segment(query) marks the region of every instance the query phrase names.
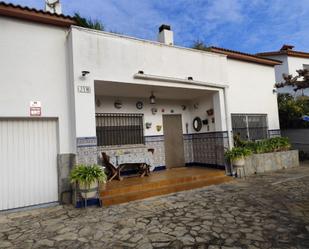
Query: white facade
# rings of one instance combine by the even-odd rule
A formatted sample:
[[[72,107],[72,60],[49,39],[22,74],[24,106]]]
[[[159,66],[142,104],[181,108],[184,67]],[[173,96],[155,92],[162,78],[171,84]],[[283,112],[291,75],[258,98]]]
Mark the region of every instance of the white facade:
[[[42,118],[58,118],[59,146],[59,153],[70,153],[75,152],[75,144],[72,113],[72,108],[70,104],[71,95],[70,82],[68,76],[69,66],[67,52],[67,29],[40,24],[21,21],[4,17],[0,17],[1,34],[0,45],[0,51],[1,57],[0,64],[2,80],[0,95],[0,117],[17,117],[30,118],[30,101],[40,101],[42,106]]]
[[[297,57],[286,55],[271,55],[267,56],[263,56],[267,58],[283,61],[281,65],[276,65],[275,68],[276,83],[280,83],[284,81],[282,75],[283,74],[293,74],[291,75],[296,76],[298,75],[296,71],[300,69],[302,69],[309,68],[309,58],[305,58]],[[286,87],[278,89],[278,92],[283,93],[290,93],[294,95],[295,93],[292,87]],[[305,91],[304,89],[304,94],[309,95],[309,91],[307,88]],[[303,93],[299,91],[295,94],[300,95]]]
[[[221,54],[190,49],[103,32],[76,27],[66,28],[0,16],[1,31],[0,46],[1,59],[0,64],[2,80],[0,95],[0,119],[4,122],[11,122],[16,119],[26,121],[16,128],[23,148],[30,148],[27,159],[18,156],[11,162],[8,158],[19,152],[14,150],[14,141],[8,137],[0,146],[10,143],[13,150],[6,154],[0,149],[0,158],[8,157],[1,171],[10,176],[12,172],[7,169],[11,166],[16,170],[26,160],[30,170],[36,171],[36,167],[48,168],[53,174],[58,170],[58,193],[64,192],[71,161],[62,158],[67,154],[77,154],[77,161],[84,157],[92,156],[92,162],[97,162],[96,113],[144,113],[144,123],[152,123],[151,128],[144,127],[144,137],[164,137],[164,128],[158,131],[155,125],[162,125],[162,114],[181,114],[183,134],[187,138],[185,146],[190,149],[190,162],[194,163],[192,148],[200,151],[195,156],[204,160],[208,144],[204,142],[206,147],[192,146],[191,136],[202,134],[205,141],[207,135],[219,133],[231,133],[231,113],[266,114],[268,118],[268,130],[279,129],[278,113],[276,97],[272,90],[275,82],[274,67],[231,59]],[[29,199],[20,204],[9,205],[8,208],[39,204],[55,200],[55,183],[50,191],[50,198]],[[23,132],[27,132],[29,122],[34,122],[34,127],[41,125],[37,132],[43,134],[35,144],[29,139],[22,139]],[[35,118],[30,115],[30,101],[39,101],[41,105],[41,115]],[[49,131],[44,125],[44,120],[51,120],[56,128],[52,140],[43,135]],[[199,132],[194,131],[192,122],[196,116],[208,121]],[[37,153],[53,158],[45,166],[43,157],[38,160]],[[149,97],[152,92],[156,97],[156,105],[149,104]],[[121,100],[123,107],[117,110],[114,105],[115,100]],[[136,107],[136,101],[143,101],[144,107],[140,111]],[[0,129],[0,134],[7,134],[4,124]],[[48,144],[54,149],[46,154]],[[164,165],[164,158],[158,160],[160,166]],[[3,189],[11,187],[9,181],[6,186],[0,185]],[[157,114],[152,114],[151,109],[155,106]],[[208,115],[206,111],[212,109],[214,114]],[[44,171],[39,171],[43,174],[36,177],[43,179]],[[153,145],[158,141],[148,140]],[[38,181],[30,177],[25,180]],[[34,190],[29,188],[27,195]],[[0,192],[7,197],[7,192]],[[216,148],[212,153],[217,153]]]

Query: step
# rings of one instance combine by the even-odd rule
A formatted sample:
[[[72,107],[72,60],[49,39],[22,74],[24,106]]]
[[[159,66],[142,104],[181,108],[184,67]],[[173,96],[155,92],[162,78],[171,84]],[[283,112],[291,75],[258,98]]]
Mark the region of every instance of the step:
[[[122,194],[117,195],[107,196],[102,195],[103,205],[106,206],[114,205],[128,202],[147,198],[157,196],[164,195],[176,192],[189,190],[222,183],[228,182],[233,180],[233,178],[225,176],[226,177],[217,177],[205,179],[197,181],[177,184],[170,185],[162,187],[149,190],[138,191]]]
[[[193,182],[205,179],[217,177],[225,177],[225,171],[215,171],[213,172],[207,172],[207,174],[199,174],[188,176],[176,176],[164,179],[156,179],[156,175],[155,177],[154,174],[160,174],[158,173],[154,173],[150,176],[151,178],[145,177],[144,179],[140,179],[140,182],[133,184],[129,182],[117,182],[113,181],[111,186],[108,183],[106,189],[102,191],[102,195],[107,196],[123,194],[132,192],[141,191],[153,190],[155,188],[160,188],[166,186],[183,183]]]

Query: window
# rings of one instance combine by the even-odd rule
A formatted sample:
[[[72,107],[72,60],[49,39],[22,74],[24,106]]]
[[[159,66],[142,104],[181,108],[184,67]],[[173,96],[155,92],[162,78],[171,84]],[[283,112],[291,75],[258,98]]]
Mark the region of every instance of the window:
[[[232,126],[233,134],[236,135],[238,134],[242,140],[255,140],[264,139],[268,137],[268,133],[267,116],[266,114],[232,114]]]
[[[98,146],[118,145],[137,144],[144,144],[143,123],[143,114],[111,113],[96,113],[96,132],[97,136]]]

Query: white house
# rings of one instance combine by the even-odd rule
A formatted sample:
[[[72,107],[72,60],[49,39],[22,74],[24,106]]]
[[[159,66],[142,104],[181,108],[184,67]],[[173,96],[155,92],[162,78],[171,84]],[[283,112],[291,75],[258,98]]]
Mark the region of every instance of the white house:
[[[291,74],[294,76],[298,75],[296,71],[300,69],[309,69],[309,53],[307,52],[294,50],[294,46],[290,45],[283,45],[279,51],[275,51],[259,53],[258,55],[263,57],[272,59],[279,60],[283,63],[275,66],[275,71],[276,83],[284,82],[282,75],[285,74]],[[279,92],[286,93],[290,93],[294,95],[293,89],[290,87],[286,87],[279,89]],[[308,90],[304,90],[304,92],[298,91],[297,96],[303,93],[307,95],[309,94]]]
[[[154,148],[154,170],[194,164],[199,165],[224,167],[223,151],[232,144],[232,133],[238,133],[245,139],[259,139],[280,134],[276,94],[272,91],[275,80],[274,66],[281,65],[279,61],[220,48],[212,47],[207,52],[173,45],[173,34],[168,25],[161,25],[158,36],[160,41],[149,41],[121,35],[87,29],[75,26],[75,21],[70,17],[8,4],[0,3],[0,25],[1,29],[0,48],[1,87],[0,98],[0,210],[8,209],[60,201],[64,192],[69,190],[68,175],[70,168],[76,163],[98,163],[98,153],[117,148],[132,151],[148,148]]]

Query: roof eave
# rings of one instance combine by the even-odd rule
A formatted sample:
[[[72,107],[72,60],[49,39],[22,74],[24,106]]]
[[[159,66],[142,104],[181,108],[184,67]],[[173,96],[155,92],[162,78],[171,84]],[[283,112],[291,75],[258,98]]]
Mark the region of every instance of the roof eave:
[[[72,25],[76,24],[75,20],[73,18],[69,18],[61,15],[54,15],[47,13],[31,11],[32,10],[24,9],[20,8],[9,5],[0,5],[0,15],[3,16],[30,21],[35,22],[52,25],[63,27],[69,27]]]
[[[269,59],[260,58],[256,56],[252,56],[244,54],[233,52],[228,51],[215,48],[210,48],[210,51],[227,55],[227,57],[232,59],[250,62],[254,63],[261,64],[269,66],[274,66],[282,64],[282,62],[280,61]]]

